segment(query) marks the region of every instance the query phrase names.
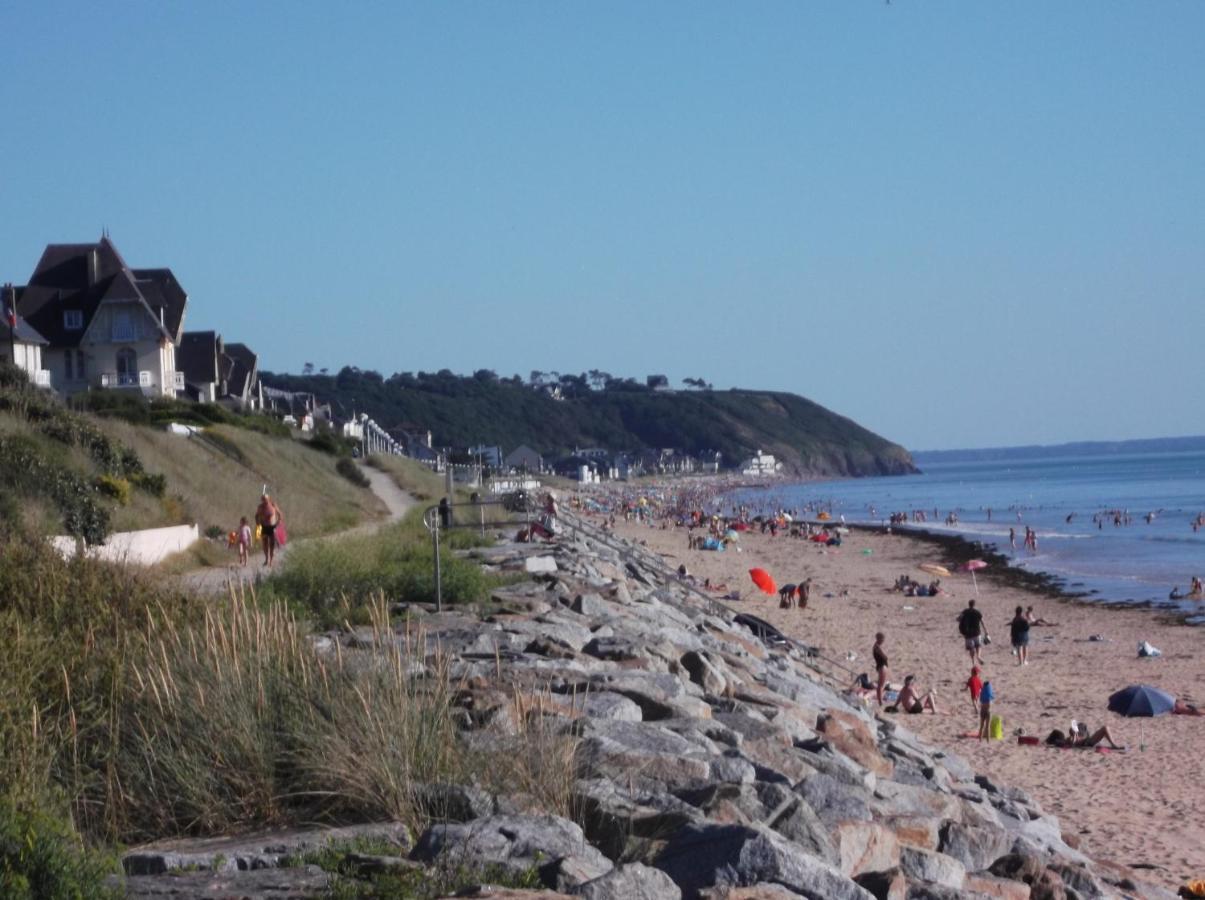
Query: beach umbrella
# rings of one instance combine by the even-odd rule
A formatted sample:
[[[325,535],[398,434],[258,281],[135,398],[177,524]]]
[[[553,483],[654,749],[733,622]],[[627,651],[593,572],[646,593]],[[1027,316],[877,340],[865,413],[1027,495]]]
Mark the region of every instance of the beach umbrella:
[[[975,573],[976,571],[987,567],[987,563],[978,559],[973,559],[963,564],[961,568],[965,571],[969,571],[972,575],[973,582],[976,595],[977,598],[979,595]]]
[[[945,567],[935,563],[923,563],[918,566],[918,569],[929,574],[942,577],[951,577],[951,572]]]
[[[1108,709],[1125,717],[1151,717],[1166,714],[1172,710],[1175,704],[1175,699],[1173,695],[1152,686],[1139,684],[1129,686],[1110,695],[1108,702]],[[1140,721],[1140,749],[1145,749],[1142,723]]]
[[[1167,692],[1151,686],[1139,684],[1129,686],[1112,694],[1108,701],[1108,709],[1125,717],[1151,717],[1168,713],[1172,710],[1175,704],[1175,697]]]
[[[772,595],[776,593],[778,589],[772,577],[763,568],[751,568],[748,573],[755,585],[764,593],[768,595]]]

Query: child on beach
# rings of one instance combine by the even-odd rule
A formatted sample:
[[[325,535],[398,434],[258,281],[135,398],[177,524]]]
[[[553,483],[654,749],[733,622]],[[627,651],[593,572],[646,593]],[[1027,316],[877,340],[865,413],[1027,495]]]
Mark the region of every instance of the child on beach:
[[[977,666],[972,666],[970,677],[966,683],[966,686],[969,691],[972,705],[974,711],[978,716],[980,705],[980,697],[983,684],[980,678],[980,668]]]
[[[990,740],[991,705],[994,699],[994,692],[990,680],[983,682],[979,697],[979,706],[980,720],[978,737],[982,741]]]
[[[237,540],[239,564],[244,567],[247,565],[249,548],[252,540],[252,532],[247,517],[243,516],[240,520],[239,526],[237,530]]]

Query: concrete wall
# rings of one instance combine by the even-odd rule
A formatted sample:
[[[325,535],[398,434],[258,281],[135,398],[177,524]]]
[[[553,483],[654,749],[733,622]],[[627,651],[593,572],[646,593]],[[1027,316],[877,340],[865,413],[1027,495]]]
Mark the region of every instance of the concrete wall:
[[[87,547],[85,553],[90,558],[148,566],[156,564],[168,556],[186,549],[200,538],[197,524],[111,534],[105,545]],[[72,558],[76,555],[77,545],[76,539],[68,536],[51,537],[52,545],[66,558]]]

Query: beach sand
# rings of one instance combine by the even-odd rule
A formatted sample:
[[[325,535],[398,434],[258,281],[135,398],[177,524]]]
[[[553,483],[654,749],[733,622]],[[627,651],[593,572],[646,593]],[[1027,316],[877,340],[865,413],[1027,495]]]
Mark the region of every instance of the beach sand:
[[[994,583],[990,570],[979,572],[979,602],[993,643],[984,650],[985,674],[998,694],[993,710],[1003,717],[1005,740],[985,743],[960,737],[978,725],[964,686],[971,667],[955,618],[975,594],[969,574],[944,578],[945,596],[909,598],[888,590],[900,573],[928,580],[916,567],[923,562],[942,562],[939,547],[906,535],[853,531],[839,548],[826,549],[797,538],[747,533],[740,538],[740,553],[688,550],[686,528],[662,528],[620,521],[614,532],[660,552],[674,568],[683,563],[700,584],[706,577],[740,591],[743,600],[728,605],[761,617],[851,670],[827,669],[845,686],[857,672],[875,673],[870,655],[875,631],[885,631],[892,682],[914,673],[922,690],[936,688],[941,715],[908,715],[906,725],[934,743],[963,755],[981,774],[1028,791],[1046,810],[1059,816],[1066,838],[1094,858],[1151,869],[1150,874],[1173,889],[1189,877],[1205,877],[1205,718],[1166,715],[1152,719],[1124,719],[1106,710],[1109,694],[1132,683],[1148,683],[1205,707],[1205,630],[1157,622],[1152,610],[1106,608],[1046,597]],[[1044,738],[1054,727],[1067,731],[1073,718],[1094,728],[1106,723],[1125,753],[1019,745],[1014,730]],[[780,585],[813,578],[809,608],[780,610],[778,598],[757,593],[747,573],[752,566],[764,567]],[[1008,625],[1016,606],[1034,605],[1036,613],[1059,624],[1031,629],[1030,665],[1020,668],[1010,652]],[[1137,643],[1145,639],[1164,652],[1162,658],[1137,658]],[[1108,640],[1088,641],[1098,633]]]

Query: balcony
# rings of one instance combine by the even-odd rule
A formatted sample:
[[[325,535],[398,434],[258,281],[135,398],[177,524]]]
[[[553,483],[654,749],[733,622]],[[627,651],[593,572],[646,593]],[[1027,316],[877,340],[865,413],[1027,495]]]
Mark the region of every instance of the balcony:
[[[173,374],[172,384],[173,382],[173,388],[178,391],[183,391],[185,388],[185,374],[180,371],[175,371]]]
[[[149,387],[153,385],[152,374],[148,369],[134,373],[102,373],[100,379],[102,388],[127,388],[134,387],[138,388]]]
[[[51,372],[48,370],[37,370],[34,374],[34,384],[39,387],[46,387],[48,388],[52,386],[51,377]]]

